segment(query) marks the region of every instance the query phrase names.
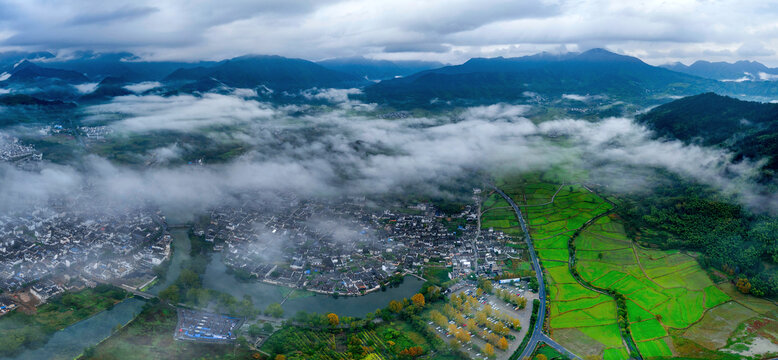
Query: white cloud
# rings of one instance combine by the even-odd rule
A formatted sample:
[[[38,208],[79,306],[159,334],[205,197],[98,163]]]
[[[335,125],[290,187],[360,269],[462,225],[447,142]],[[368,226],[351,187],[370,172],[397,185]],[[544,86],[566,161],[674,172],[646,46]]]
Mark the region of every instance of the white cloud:
[[[757,75],[759,75],[759,79],[762,80],[771,81],[778,80],[778,75],[765,73],[763,72],[761,72]]]
[[[78,92],[82,94],[86,94],[91,93],[95,91],[99,85],[99,83],[94,82],[96,83],[88,83],[72,85]]]
[[[529,171],[561,166],[585,170],[592,182],[611,184],[620,181],[619,187],[630,190],[650,185],[650,181],[639,182],[633,169],[660,168],[710,185],[747,203],[778,209],[775,196],[761,194],[762,188],[750,180],[759,163],[748,161],[732,163],[732,154],[720,149],[653,139],[651,132],[629,119],[611,118],[595,122],[570,119],[549,121],[536,125],[524,117],[529,107],[498,104],[469,108],[453,114],[419,118],[383,119],[354,114],[348,107],[308,113],[306,105],[276,107],[232,95],[205,94],[201,97],[181,96],[166,98],[155,96],[128,96],[118,98],[108,104],[88,107],[91,120],[111,121],[121,137],[128,132],[171,130],[208,135],[213,141],[240,142],[247,153],[227,163],[198,166],[163,166],[139,169],[117,165],[96,156],[84,157],[82,167],[46,165],[40,173],[31,173],[0,164],[0,209],[56,196],[74,196],[87,184],[106,199],[105,203],[147,201],[169,210],[193,212],[233,199],[239,194],[293,192],[305,197],[318,194],[403,192],[412,187],[439,192],[439,185],[459,176],[508,168]],[[148,160],[162,164],[184,156],[189,149],[172,138],[171,144],[150,150]],[[236,128],[208,129],[214,126],[241,124]]]
[[[182,95],[169,97],[155,96],[125,96],[116,98],[110,103],[89,107],[86,112],[91,115],[87,120],[98,120],[119,115],[125,118],[111,125],[121,131],[142,132],[160,130],[172,130],[187,131],[217,125],[231,125],[269,118],[276,113],[267,105],[233,96],[209,93],[198,97],[190,95]]]
[[[148,82],[143,82],[124,86],[125,89],[134,93],[142,93],[149,90],[162,86],[162,84],[158,82],[154,81],[150,81]]]

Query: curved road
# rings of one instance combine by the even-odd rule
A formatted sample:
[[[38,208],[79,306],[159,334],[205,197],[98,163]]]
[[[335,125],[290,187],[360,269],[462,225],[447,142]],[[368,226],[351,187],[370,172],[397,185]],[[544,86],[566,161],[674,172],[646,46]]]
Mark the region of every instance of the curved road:
[[[569,357],[575,359],[581,359],[551,339],[542,332],[546,309],[546,291],[542,270],[539,263],[528,228],[519,208],[519,206],[506,194],[500,189],[493,185],[490,186],[505,199],[511,206],[514,210],[525,235],[525,239],[528,245],[528,249],[531,256],[533,269],[536,273],[539,287],[539,293],[540,307],[538,311],[538,317],[529,342],[521,354],[519,359],[529,358],[537,347],[539,342],[543,342]]]

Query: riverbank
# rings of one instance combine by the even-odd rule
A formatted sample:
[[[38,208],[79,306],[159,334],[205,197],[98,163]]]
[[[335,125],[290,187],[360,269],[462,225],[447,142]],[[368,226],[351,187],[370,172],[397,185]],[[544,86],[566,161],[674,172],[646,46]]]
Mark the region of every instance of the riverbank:
[[[389,287],[384,291],[377,291],[361,296],[340,296],[336,298],[330,294],[322,294],[310,292],[310,296],[287,299],[282,306],[286,317],[291,317],[299,311],[312,312],[323,314],[332,312],[345,316],[363,317],[367,314],[385,306],[389,301],[404,298],[409,298],[421,288],[423,281],[413,277],[406,277],[402,284],[396,287]],[[251,298],[255,307],[262,309],[273,303],[281,303],[288,293],[287,288],[256,281],[248,282],[241,282],[227,272],[227,267],[222,261],[220,253],[213,253],[203,276],[203,287],[229,294],[239,299],[247,295]]]
[[[108,310],[102,311],[53,333],[43,345],[34,349],[28,349],[9,357],[0,357],[4,360],[37,360],[41,359],[68,360],[78,356],[87,348],[99,343],[110,336],[116,328],[131,321],[141,309],[145,302],[135,298],[128,298],[118,303]]]

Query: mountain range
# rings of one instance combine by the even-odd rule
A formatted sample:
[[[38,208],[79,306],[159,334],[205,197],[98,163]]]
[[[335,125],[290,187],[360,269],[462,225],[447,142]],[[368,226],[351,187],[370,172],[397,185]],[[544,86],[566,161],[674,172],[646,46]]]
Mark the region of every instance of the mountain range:
[[[565,93],[592,94],[604,94],[618,98],[650,98],[666,94],[681,95],[695,94],[708,89],[720,87],[718,82],[649,65],[634,57],[620,55],[601,49],[594,49],[581,53],[550,54],[546,53],[514,58],[474,58],[463,64],[425,71],[402,78],[383,81],[366,89],[367,97],[370,101],[389,99],[411,103],[422,103],[426,101],[468,99],[475,101],[514,100],[524,97],[529,93],[551,96],[559,96]]]
[[[339,58],[320,61],[316,63],[329,69],[357,76],[367,80],[374,81],[390,79],[407,76],[419,72],[442,67],[445,65],[439,62],[421,61],[394,61],[369,59],[362,57],[353,57],[349,58]]]
[[[523,101],[532,98],[557,98],[565,94],[594,95],[641,104],[665,103],[673,97],[693,95],[709,91],[745,98],[778,98],[778,83],[767,81],[719,81],[741,72],[772,74],[778,72],[754,62],[739,62],[734,64],[698,62],[688,67],[679,64],[663,67],[652,66],[637,58],[613,53],[603,49],[593,49],[585,52],[557,54],[545,53],[513,58],[474,58],[460,65],[446,66],[432,62],[372,60],[358,57],[326,60],[318,62],[270,55],[247,55],[217,62],[144,61],[129,53],[105,53],[81,52],[62,58],[44,52],[0,54],[0,93],[24,94],[49,101],[98,101],[132,93],[127,85],[145,82],[155,83],[143,91],[164,95],[180,93],[193,93],[235,88],[250,88],[276,99],[283,100],[309,88],[362,88],[363,94],[358,95],[365,101],[411,107],[434,106],[438,104],[466,104],[502,101]]]
[[[667,69],[700,77],[723,81],[732,81],[736,82],[749,81],[765,81],[778,80],[778,68],[770,68],[756,61],[738,61],[733,63],[721,62],[711,62],[699,60],[688,66],[681,63],[668,64],[661,66]]]

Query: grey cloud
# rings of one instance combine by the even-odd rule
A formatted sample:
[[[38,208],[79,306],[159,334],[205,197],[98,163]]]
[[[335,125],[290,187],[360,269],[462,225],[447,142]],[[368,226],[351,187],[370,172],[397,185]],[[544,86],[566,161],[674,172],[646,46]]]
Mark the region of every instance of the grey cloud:
[[[749,58],[771,56],[776,53],[774,50],[768,49],[765,47],[763,43],[757,42],[748,42],[741,45],[736,51],[737,55],[745,58]]]
[[[451,47],[447,45],[435,43],[413,43],[411,44],[398,44],[388,45],[384,47],[384,52],[388,53],[407,52],[421,52],[444,53],[450,51]]]
[[[226,2],[169,0],[163,1],[114,1],[106,11],[93,11],[105,7],[105,2],[68,0],[59,2],[0,0],[0,40],[0,47],[59,50],[87,49],[132,51],[154,59],[217,59],[249,53],[267,53],[315,59],[359,54],[378,57],[412,57],[456,63],[483,54],[521,55],[568,45],[580,48],[599,47],[618,48],[629,54],[643,54],[654,63],[679,61],[691,62],[715,51],[716,60],[740,60],[734,56],[758,56],[769,65],[778,65],[774,6],[755,0],[736,2],[666,2],[658,1],[628,2],[608,0],[580,1],[430,1],[426,2],[395,0],[357,1],[261,1],[235,0]],[[744,47],[739,52],[737,47],[752,41],[764,44],[764,49]],[[686,51],[678,56],[666,55],[677,50]]]
[[[149,6],[126,6],[110,11],[80,14],[71,19],[68,24],[77,26],[88,25],[132,19],[142,17],[158,11],[160,10],[158,8]]]

